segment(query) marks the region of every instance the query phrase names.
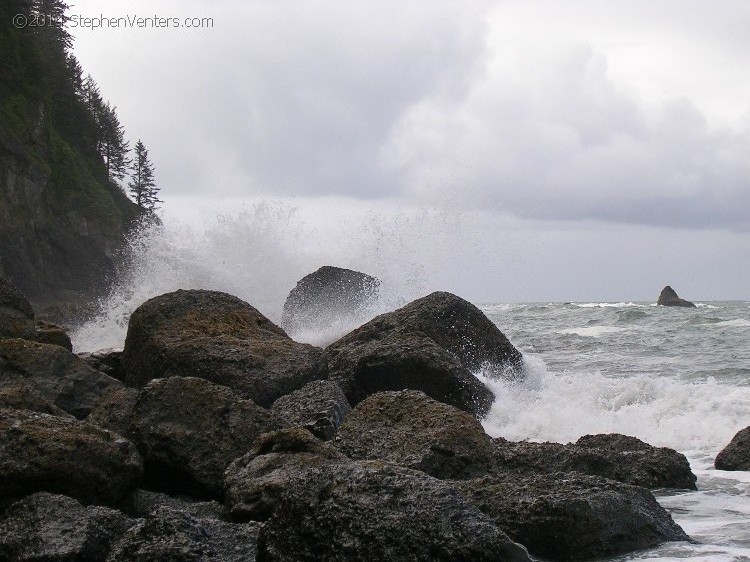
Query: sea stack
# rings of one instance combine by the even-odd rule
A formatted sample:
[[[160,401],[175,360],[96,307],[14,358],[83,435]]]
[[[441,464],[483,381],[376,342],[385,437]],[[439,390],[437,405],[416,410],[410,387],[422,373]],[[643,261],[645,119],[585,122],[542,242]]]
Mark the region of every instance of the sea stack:
[[[696,308],[695,304],[679,297],[671,286],[666,286],[661,292],[656,305]]]

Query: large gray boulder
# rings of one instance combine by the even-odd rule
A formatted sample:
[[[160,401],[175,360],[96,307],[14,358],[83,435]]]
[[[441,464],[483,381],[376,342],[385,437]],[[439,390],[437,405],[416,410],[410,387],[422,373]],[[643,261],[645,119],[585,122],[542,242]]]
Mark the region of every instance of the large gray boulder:
[[[679,297],[675,291],[670,286],[666,286],[661,292],[656,304],[658,305],[676,307],[696,308],[695,304]]]
[[[142,460],[135,446],[122,436],[87,423],[23,410],[0,410],[0,504],[40,491],[63,494],[85,503],[115,505],[139,484],[143,472]]]
[[[36,412],[49,414],[55,416],[74,419],[74,417],[52,403],[43,396],[39,391],[29,384],[23,383],[0,387],[0,409],[30,410]],[[0,366],[0,376],[4,376],[3,370]]]
[[[750,426],[736,433],[731,441],[717,456],[715,460],[715,469],[733,471],[735,470],[750,471]]]
[[[109,389],[123,387],[122,383],[92,368],[74,354],[57,345],[46,344],[20,339],[6,339],[0,341],[0,387],[16,386],[20,384],[31,386],[48,401],[80,419],[86,417],[102,396]]]
[[[482,369],[487,376],[518,376],[522,365],[522,356],[492,322],[475,306],[452,294],[437,292],[415,301],[398,310],[377,317],[326,348],[330,379],[340,384],[350,402],[354,405],[375,392],[406,389],[421,390],[434,399],[457,407],[480,417],[487,413],[495,397],[472,373]]]
[[[289,334],[294,335],[310,332],[321,332],[337,326],[361,324],[366,319],[378,295],[379,280],[369,275],[352,270],[329,266],[324,266],[316,271],[302,278],[290,292],[283,306],[281,325]]]
[[[491,472],[493,467],[493,446],[491,438],[485,433],[480,423],[471,415],[452,406],[433,400],[420,391],[379,392],[360,402],[347,418],[337,435],[336,446],[350,458],[361,460],[382,460],[424,472],[439,479],[465,479],[483,476]]]
[[[513,542],[490,518],[468,504],[461,494],[447,484],[419,472],[375,461],[356,461],[342,464],[325,464],[300,473],[289,482],[273,514],[262,527],[259,535],[257,561],[262,562],[274,560],[317,561],[383,560],[482,561],[528,561],[528,555],[523,547]]]
[[[259,523],[235,524],[221,521],[211,517],[207,518],[195,517],[181,510],[176,510],[166,507],[160,507],[146,518],[131,527],[113,547],[106,562],[146,562],[159,561],[182,562],[245,562],[255,560]]]
[[[290,425],[304,427],[317,437],[323,440],[331,440],[335,435],[342,422],[351,410],[348,400],[338,385],[332,381],[325,380],[310,382],[302,388],[276,400],[271,407],[271,411],[288,422]]]
[[[607,557],[653,547],[661,543],[671,541],[686,541],[690,539],[647,489],[600,478],[574,473],[558,473],[554,475],[507,475],[452,483],[470,503],[492,518],[512,539],[525,545],[530,553],[550,560],[581,560]]]
[[[250,400],[244,400],[230,389],[196,377],[171,377],[151,381],[135,396],[129,391],[115,395],[110,395],[103,401],[101,409],[92,413],[92,421],[121,430],[135,443],[143,458],[145,469],[144,481],[147,487],[163,492],[209,498],[223,498],[223,473],[229,463],[247,452],[260,434],[287,426],[285,422]]]
[[[225,504],[233,521],[263,521],[269,518],[279,506],[282,494],[298,478],[307,471],[324,465],[345,462],[349,459],[329,444],[321,441],[302,428],[294,427],[261,435],[250,451],[230,464],[225,473],[225,485],[226,489]]]
[[[152,379],[179,376],[199,377],[231,388],[243,398],[248,398],[267,408],[279,397],[300,388],[310,381],[325,378],[325,363],[319,348],[295,342],[281,329],[244,301],[225,293],[199,290],[180,290],[153,298],[137,308],[131,316],[120,366],[122,380],[129,386],[142,386]]]
[[[500,438],[494,439],[495,448],[494,455],[496,469],[524,474],[537,473],[576,472],[593,475],[648,488],[696,489],[696,477],[692,472],[688,461],[684,455],[669,448],[652,446],[636,438],[619,434],[600,434],[581,437],[576,443],[564,444],[554,443],[510,442]]]
[[[61,495],[40,492],[27,497],[12,505],[0,519],[0,560],[10,561],[100,562],[106,559],[112,546],[135,522],[116,510],[99,506],[84,506],[74,499]]]

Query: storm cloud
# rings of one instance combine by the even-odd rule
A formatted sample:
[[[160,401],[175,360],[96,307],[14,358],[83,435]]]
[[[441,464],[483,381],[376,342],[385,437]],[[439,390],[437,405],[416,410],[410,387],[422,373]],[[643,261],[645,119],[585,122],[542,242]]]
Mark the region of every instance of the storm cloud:
[[[750,80],[738,53],[750,51],[746,30],[750,15],[744,2],[659,2],[549,2],[321,2],[296,0],[288,2],[159,3],[159,16],[212,17],[213,27],[205,29],[75,30],[78,55],[120,113],[129,134],[144,139],[158,165],[164,195],[343,196],[359,200],[390,199],[409,204],[487,211],[541,220],[592,220],[683,228],[724,228],[742,231],[750,226]],[[153,13],[152,4],[133,0],[109,9],[108,15]],[[72,10],[97,15],[105,8],[87,0]]]

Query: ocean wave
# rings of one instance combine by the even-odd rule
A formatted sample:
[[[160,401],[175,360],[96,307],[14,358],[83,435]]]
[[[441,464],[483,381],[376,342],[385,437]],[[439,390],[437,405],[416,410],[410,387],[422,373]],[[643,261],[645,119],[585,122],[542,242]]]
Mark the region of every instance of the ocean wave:
[[[744,319],[735,319],[729,320],[721,321],[715,324],[716,326],[727,327],[731,327],[746,328],[750,327],[750,320]]]
[[[636,307],[641,307],[645,305],[631,302],[627,302],[611,303],[602,302],[600,303],[569,303],[573,306],[584,308],[613,308]]]
[[[590,326],[578,328],[572,328],[560,330],[557,333],[565,335],[575,335],[583,337],[592,337],[597,338],[607,334],[620,332],[628,330],[627,328],[611,326],[600,326],[596,325],[594,326]]]

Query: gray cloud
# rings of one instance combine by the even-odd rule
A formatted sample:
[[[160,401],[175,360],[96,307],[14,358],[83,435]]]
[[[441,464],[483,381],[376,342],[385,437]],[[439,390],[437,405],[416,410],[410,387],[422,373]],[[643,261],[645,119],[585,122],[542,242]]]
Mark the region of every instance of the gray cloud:
[[[737,24],[748,17],[742,3],[730,2],[722,12],[707,2],[693,2],[685,17],[666,20],[681,4],[671,2],[654,12],[653,3],[636,1],[625,11],[615,3],[584,2],[576,9],[560,8],[561,3],[531,2],[527,8],[511,4],[435,2],[227,2],[211,7],[197,1],[160,5],[160,10],[214,18],[214,29],[167,31],[78,32],[79,56],[118,109],[130,135],[143,138],[150,150],[165,194],[346,196],[358,199],[384,198],[469,209],[490,209],[523,217],[560,220],[586,219],[692,228],[718,226],[747,229],[750,204],[750,119],[731,128],[717,126],[705,112],[721,95],[719,70],[710,54],[678,51],[688,38],[708,42],[721,54],[721,31],[726,30],[728,53],[748,45]],[[674,75],[656,96],[643,95],[654,84],[628,83],[628,53],[636,53],[644,67],[649,65],[650,48],[654,59],[670,54]],[[601,23],[599,35],[620,29],[612,44],[593,36],[584,16]],[[138,0],[117,8],[131,12],[153,13],[153,6]],[[738,99],[750,82],[738,80],[738,90],[727,91],[727,99]],[[76,9],[100,13],[102,7],[86,0]],[[560,18],[570,31],[565,37],[553,21]],[[701,89],[700,74],[705,71],[713,82]],[[662,42],[655,46],[647,42],[656,35]],[[736,56],[726,60],[735,69]]]

